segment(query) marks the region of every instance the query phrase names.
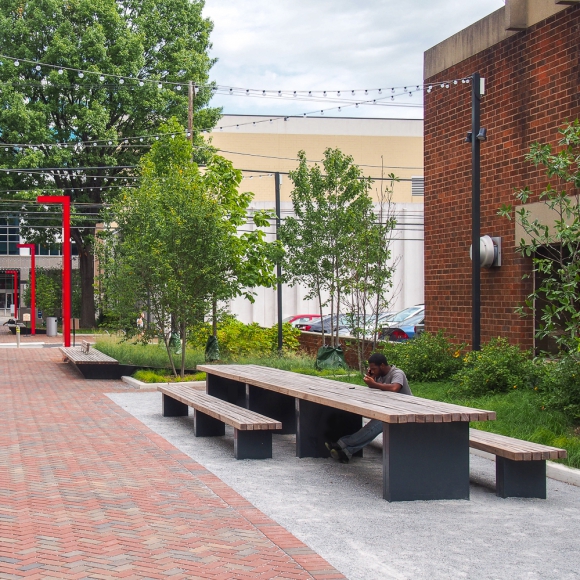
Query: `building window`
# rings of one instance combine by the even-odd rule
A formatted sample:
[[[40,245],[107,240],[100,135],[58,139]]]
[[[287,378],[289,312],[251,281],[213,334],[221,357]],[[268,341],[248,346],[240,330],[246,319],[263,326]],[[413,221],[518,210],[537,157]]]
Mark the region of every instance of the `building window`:
[[[19,228],[17,219],[0,219],[0,255],[19,255],[19,250],[16,245],[20,242]]]
[[[412,184],[412,195],[415,196],[424,196],[424,177],[413,177],[411,178]]]

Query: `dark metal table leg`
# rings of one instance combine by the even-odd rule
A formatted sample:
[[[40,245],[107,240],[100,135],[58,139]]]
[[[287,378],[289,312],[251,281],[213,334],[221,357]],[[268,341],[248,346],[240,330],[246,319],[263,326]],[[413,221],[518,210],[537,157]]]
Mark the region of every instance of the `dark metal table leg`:
[[[389,501],[434,500],[451,499],[469,499],[469,422],[451,422],[449,423],[418,423],[384,424],[383,431],[383,498]]]
[[[234,451],[236,459],[267,459],[272,457],[272,430],[260,430],[250,431],[234,429]]]
[[[189,406],[163,393],[162,400],[162,415],[165,417],[171,417],[188,416]]]
[[[503,498],[511,497],[530,498],[537,498],[546,499],[547,495],[546,484],[546,462],[542,460],[534,461],[515,461],[500,456],[496,456],[496,496]]]
[[[194,435],[197,437],[224,436],[225,434],[225,423],[202,412],[194,408]]]
[[[296,411],[295,398],[290,396],[251,385],[246,385],[247,408],[251,410],[276,420],[282,422],[282,430],[277,430],[275,434],[292,434],[296,433]]]
[[[246,384],[240,382],[215,375],[207,374],[206,393],[220,399],[242,407],[246,407]]]
[[[336,441],[343,436],[353,434],[362,427],[362,416],[304,400],[296,399],[297,420],[296,443],[296,454],[298,458],[309,457],[329,457],[329,452],[324,445],[326,441]],[[355,455],[362,457],[362,450]]]

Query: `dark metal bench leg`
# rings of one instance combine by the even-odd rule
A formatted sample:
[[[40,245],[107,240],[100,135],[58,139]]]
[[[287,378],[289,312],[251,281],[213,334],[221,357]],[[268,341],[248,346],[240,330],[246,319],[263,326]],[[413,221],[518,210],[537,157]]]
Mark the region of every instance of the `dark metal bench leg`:
[[[272,458],[272,430],[260,430],[250,431],[234,429],[234,453],[236,459],[265,459]]]
[[[162,415],[165,417],[173,417],[188,416],[189,406],[163,393],[162,402]]]
[[[206,389],[206,393],[220,399],[242,407],[246,407],[246,384],[240,382],[210,374],[207,375]]]
[[[194,435],[198,437],[225,436],[225,423],[210,416],[194,408]]]
[[[450,423],[418,423],[384,424],[383,431],[383,498],[389,501],[433,500],[452,499],[469,499],[469,422],[452,422]]]
[[[282,430],[277,430],[275,434],[292,434],[296,433],[296,411],[295,398],[279,393],[251,385],[246,385],[246,393],[247,403],[246,408],[276,420],[282,422]]]
[[[296,399],[297,418],[296,445],[296,454],[298,458],[311,457],[329,457],[329,452],[324,445],[326,441],[337,441],[340,437],[352,434],[359,430],[362,426],[362,416],[304,400]],[[355,455],[362,456],[362,450]]]
[[[546,486],[546,462],[542,460],[534,461],[514,461],[500,456],[496,456],[496,496],[503,498],[511,497],[530,498],[537,498],[546,499],[547,495]]]

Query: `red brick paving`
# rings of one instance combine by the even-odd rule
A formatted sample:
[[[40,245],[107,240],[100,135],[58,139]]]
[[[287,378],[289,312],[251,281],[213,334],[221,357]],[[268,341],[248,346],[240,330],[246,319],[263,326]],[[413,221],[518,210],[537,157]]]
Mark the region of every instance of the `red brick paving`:
[[[260,578],[323,579],[345,578],[323,559],[204,468],[114,404],[104,393],[129,389],[117,381],[85,381],[71,368],[62,362],[58,349],[0,350],[0,579],[168,579],[172,580],[205,578],[215,580]]]

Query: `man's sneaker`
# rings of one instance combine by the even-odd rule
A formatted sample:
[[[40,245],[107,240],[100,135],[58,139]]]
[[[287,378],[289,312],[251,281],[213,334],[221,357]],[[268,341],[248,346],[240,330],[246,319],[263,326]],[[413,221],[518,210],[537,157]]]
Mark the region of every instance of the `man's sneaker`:
[[[341,463],[349,463],[349,458],[343,450],[331,449],[330,453],[332,458],[340,462]]]
[[[330,453],[333,449],[338,451],[343,449],[336,443],[332,443],[334,442],[327,441],[326,443],[325,441],[325,446]]]

